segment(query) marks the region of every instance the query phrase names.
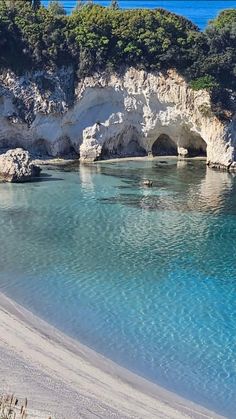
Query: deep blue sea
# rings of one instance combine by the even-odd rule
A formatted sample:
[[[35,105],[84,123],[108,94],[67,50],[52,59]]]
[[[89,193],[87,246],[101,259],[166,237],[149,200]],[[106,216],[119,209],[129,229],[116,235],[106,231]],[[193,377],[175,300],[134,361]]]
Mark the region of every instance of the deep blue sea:
[[[220,11],[227,8],[236,8],[236,0],[166,0],[119,0],[120,7],[127,8],[159,8],[159,7],[167,9],[173,12],[184,16],[190,19],[202,29],[206,27],[208,20],[215,18]],[[76,0],[61,0],[61,3],[63,3],[68,13],[72,11],[76,4]],[[106,6],[110,4],[110,0],[93,0],[97,3]],[[49,0],[43,0],[42,3],[46,5],[48,4]]]
[[[162,159],[151,161],[111,162],[79,167],[74,171],[44,170],[43,181],[27,184],[0,184],[0,290],[60,329],[122,365],[175,392],[234,419],[236,410],[236,184],[236,176],[208,169],[203,161],[184,161]],[[146,188],[140,185],[145,178],[153,179],[153,188]]]

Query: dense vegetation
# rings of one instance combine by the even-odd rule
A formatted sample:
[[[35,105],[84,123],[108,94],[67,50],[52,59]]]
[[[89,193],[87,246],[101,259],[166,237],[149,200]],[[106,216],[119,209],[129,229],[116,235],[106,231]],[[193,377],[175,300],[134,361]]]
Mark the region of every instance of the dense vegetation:
[[[221,13],[218,18],[210,22],[205,32],[201,32],[193,23],[183,17],[174,14],[161,9],[151,10],[123,10],[119,9],[117,0],[111,0],[111,6],[106,8],[93,4],[92,0],[78,0],[77,6],[71,15],[67,16],[63,8],[59,2],[53,0],[48,8],[40,6],[40,0],[0,0],[0,68],[10,68],[17,72],[30,69],[54,68],[69,64],[73,65],[78,77],[90,74],[97,70],[120,71],[125,67],[130,66],[150,70],[165,70],[169,68],[175,68],[189,80],[195,89],[206,88],[212,91],[218,101],[217,95],[223,97],[226,105],[229,98],[229,88],[231,99],[236,89],[236,9],[228,10]]]

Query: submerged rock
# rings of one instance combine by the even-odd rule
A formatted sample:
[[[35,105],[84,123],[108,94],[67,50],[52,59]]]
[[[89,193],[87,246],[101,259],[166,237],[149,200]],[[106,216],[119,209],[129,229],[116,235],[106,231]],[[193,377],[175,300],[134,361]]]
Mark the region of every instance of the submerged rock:
[[[143,186],[152,187],[153,186],[153,182],[150,180],[144,180],[142,183]]]
[[[32,163],[29,152],[24,150],[20,148],[17,148],[12,150],[8,150],[5,154],[0,155],[0,179],[5,181],[14,183],[15,182],[25,182],[30,181],[34,178],[39,176],[41,171],[40,167],[37,166]]]

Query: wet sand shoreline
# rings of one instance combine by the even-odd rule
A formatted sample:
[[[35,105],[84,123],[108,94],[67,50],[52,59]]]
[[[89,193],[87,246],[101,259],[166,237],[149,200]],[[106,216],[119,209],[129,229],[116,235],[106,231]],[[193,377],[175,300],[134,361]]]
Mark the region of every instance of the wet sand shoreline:
[[[1,392],[15,393],[19,397],[29,397],[29,417],[48,419],[49,415],[55,418],[122,418],[174,418],[221,418],[218,415],[196,404],[182,398],[142,378],[123,368],[87,347],[65,335],[36,316],[4,295],[0,294],[0,320]]]

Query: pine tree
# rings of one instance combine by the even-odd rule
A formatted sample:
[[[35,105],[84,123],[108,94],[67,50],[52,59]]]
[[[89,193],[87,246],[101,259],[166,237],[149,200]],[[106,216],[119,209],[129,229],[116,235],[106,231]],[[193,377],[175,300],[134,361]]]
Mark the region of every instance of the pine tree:
[[[34,9],[34,10],[38,10],[40,8],[41,4],[41,0],[32,0],[34,1],[30,0]]]
[[[66,15],[66,12],[62,4],[57,0],[51,0],[48,6],[48,10],[51,14],[56,15]]]
[[[10,9],[14,9],[21,4],[20,3],[20,1],[22,6],[22,0],[3,0],[5,1],[0,0],[2,6],[3,5],[4,5]],[[25,3],[30,5],[31,6],[32,6],[33,0],[25,0]]]
[[[84,4],[84,0],[77,0],[77,3],[75,7],[75,11],[82,9],[82,7],[83,7],[85,3]]]
[[[77,3],[74,10],[76,11],[80,10],[85,6],[92,6],[94,4],[93,0],[77,0]]]
[[[118,0],[111,0],[110,8],[114,10],[118,10],[119,9],[119,5]]]

